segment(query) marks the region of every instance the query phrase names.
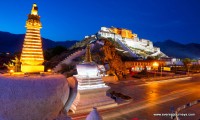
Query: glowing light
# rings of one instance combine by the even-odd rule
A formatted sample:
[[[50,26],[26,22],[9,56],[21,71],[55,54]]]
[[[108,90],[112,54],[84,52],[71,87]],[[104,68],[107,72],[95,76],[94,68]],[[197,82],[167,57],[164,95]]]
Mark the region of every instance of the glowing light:
[[[26,39],[29,39],[31,41],[37,41],[38,38],[40,38],[40,36],[26,36]],[[35,37],[36,40],[34,40]],[[32,40],[32,38],[33,38],[33,39]]]
[[[42,41],[40,35],[40,30],[42,27],[40,20],[40,16],[38,14],[38,8],[36,4],[33,4],[32,11],[31,9],[31,14],[28,15],[28,19],[26,22],[26,26],[27,30],[26,35],[24,41],[21,57],[21,71],[25,73],[28,72],[44,72],[44,66],[42,65],[44,61],[42,46]]]
[[[14,74],[14,70],[12,69],[9,71],[11,76],[12,75]]]
[[[10,73],[14,73],[14,70],[10,70]]]
[[[32,11],[31,9],[31,14],[35,15],[39,15],[38,14],[37,8],[38,9],[36,4],[33,4]]]
[[[41,58],[22,58],[23,61],[23,59],[26,60],[39,60],[43,61],[45,59]]]
[[[156,101],[158,98],[158,93],[157,93],[159,86],[157,82],[151,82],[149,83],[148,83],[147,87],[147,91],[149,91],[149,93],[147,95],[147,99],[154,101]]]
[[[116,28],[112,27],[114,28],[110,28],[111,31],[116,34],[120,35],[124,38],[133,38],[137,37],[137,34],[133,34],[131,30],[123,29]]]
[[[49,69],[48,68],[47,72],[51,72],[53,70]]]
[[[158,67],[160,65],[156,62],[154,62],[153,65],[153,67]]]
[[[29,54],[36,53],[41,54],[43,52],[41,51],[22,51],[25,53]]]
[[[28,50],[33,51],[31,50],[36,51],[40,51],[42,49],[38,48],[23,48],[23,50]]]

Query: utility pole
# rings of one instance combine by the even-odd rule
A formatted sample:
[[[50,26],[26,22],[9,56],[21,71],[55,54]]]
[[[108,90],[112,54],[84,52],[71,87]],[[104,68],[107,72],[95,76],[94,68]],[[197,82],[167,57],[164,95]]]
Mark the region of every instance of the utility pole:
[[[161,78],[162,76],[162,63],[161,65]]]

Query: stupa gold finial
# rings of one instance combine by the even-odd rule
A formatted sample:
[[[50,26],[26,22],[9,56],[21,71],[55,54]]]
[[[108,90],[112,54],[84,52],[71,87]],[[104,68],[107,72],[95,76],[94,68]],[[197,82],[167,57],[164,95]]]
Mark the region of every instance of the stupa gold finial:
[[[92,62],[92,59],[90,49],[90,45],[88,44],[86,48],[86,51],[85,58],[84,62]]]
[[[38,8],[36,4],[34,2],[31,12],[32,15],[38,15]]]

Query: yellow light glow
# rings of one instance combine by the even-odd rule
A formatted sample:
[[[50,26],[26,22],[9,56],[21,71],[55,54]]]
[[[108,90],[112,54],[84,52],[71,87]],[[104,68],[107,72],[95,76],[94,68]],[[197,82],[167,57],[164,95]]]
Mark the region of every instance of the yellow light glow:
[[[34,3],[31,11],[31,14],[36,15],[38,15],[37,7],[36,3],[35,5]]]
[[[28,50],[33,51],[31,50],[38,51],[42,49],[40,48],[23,48],[23,50]]]
[[[156,62],[154,62],[153,65],[153,67],[158,67],[160,65]]]
[[[30,29],[27,31],[27,35],[36,35],[41,32],[38,30],[40,29],[36,30]]]
[[[10,73],[14,73],[14,70],[10,70]]]
[[[124,29],[114,28],[109,29],[114,33],[117,34],[121,35],[123,38],[133,38],[137,37],[137,34],[133,34],[131,30]]]
[[[24,41],[21,57],[21,71],[24,72],[44,72],[44,66],[42,65],[44,61],[42,46],[42,41],[40,35],[40,30],[42,27],[41,23],[40,22],[40,16],[38,16],[38,9],[36,4],[33,4],[32,11],[31,9],[31,14],[28,15],[28,19],[26,22],[26,29],[27,27],[26,35]]]
[[[154,82],[152,82],[148,84],[147,87],[147,91],[149,91],[147,95],[147,99],[151,101],[152,103],[152,101],[156,101],[159,97],[158,98],[158,93],[157,92],[159,87],[158,83]]]
[[[53,70],[49,69],[46,71],[50,72]]]
[[[21,66],[22,70],[21,68],[22,72],[27,72],[25,73],[32,72],[44,72],[44,66],[42,65],[34,65],[36,66],[32,65],[31,66],[29,65],[23,65]]]
[[[35,37],[36,39],[41,36],[33,35],[27,35],[27,37],[26,35],[27,39],[31,39]],[[38,32],[37,34],[39,34]]]
[[[38,46],[36,45],[40,46],[42,44],[40,43],[35,43],[31,42],[27,42],[23,44],[28,45],[35,45]]]
[[[30,52],[29,51],[27,52],[23,51],[23,53],[27,53],[32,54],[33,53],[38,54],[42,54],[42,52],[32,52],[34,51]]]

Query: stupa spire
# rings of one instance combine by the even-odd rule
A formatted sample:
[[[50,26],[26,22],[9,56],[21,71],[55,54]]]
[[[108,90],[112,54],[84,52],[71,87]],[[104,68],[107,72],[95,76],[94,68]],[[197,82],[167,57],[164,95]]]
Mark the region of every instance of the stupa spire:
[[[86,48],[86,51],[85,58],[84,62],[92,62],[92,58],[90,50],[90,45],[88,44]]]
[[[24,41],[23,46],[21,57],[21,71],[24,72],[44,72],[44,66],[42,65],[44,61],[42,46],[42,41],[40,33],[40,30],[42,27],[40,20],[40,16],[38,14],[38,8],[36,4],[33,4],[32,11],[31,9],[31,14],[28,15],[28,18],[26,22],[26,27],[27,29]]]
[[[36,4],[34,3],[32,7],[31,14],[34,15],[38,15],[38,8]]]

